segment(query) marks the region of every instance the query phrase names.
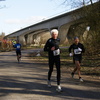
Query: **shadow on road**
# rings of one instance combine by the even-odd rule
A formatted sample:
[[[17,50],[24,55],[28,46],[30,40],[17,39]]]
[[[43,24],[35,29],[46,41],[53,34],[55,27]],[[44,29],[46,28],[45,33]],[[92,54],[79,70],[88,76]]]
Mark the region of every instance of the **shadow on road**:
[[[20,77],[16,76],[17,77],[13,76],[0,76],[0,97],[5,96],[11,93],[22,94],[27,94],[25,95],[31,94],[42,95],[47,96],[45,95],[51,96],[58,97],[62,99],[66,98],[68,99],[69,97],[69,99],[73,97],[73,98],[77,98],[92,99],[90,100],[94,99],[99,100],[100,98],[100,92],[95,91],[91,91],[87,90],[88,91],[82,90],[69,88],[67,87],[63,87],[63,91],[62,93],[58,93],[55,91],[56,87],[54,85],[52,88],[48,88],[46,84],[46,80],[45,78],[43,79],[42,77],[46,77],[44,76],[40,77],[40,78],[38,77],[39,78],[35,77],[24,77],[18,76]],[[33,75],[34,76],[39,76],[39,74],[35,75],[37,74]],[[26,79],[30,81],[29,82],[27,81],[23,81],[25,80],[26,80]],[[69,82],[67,83],[65,84],[72,84]],[[85,94],[85,98],[84,96]],[[40,83],[41,82],[43,83]]]

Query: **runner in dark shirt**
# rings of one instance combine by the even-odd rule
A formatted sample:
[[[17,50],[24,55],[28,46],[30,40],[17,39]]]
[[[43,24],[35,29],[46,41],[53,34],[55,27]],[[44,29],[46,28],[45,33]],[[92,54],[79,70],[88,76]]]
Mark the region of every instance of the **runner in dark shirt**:
[[[74,62],[76,67],[75,68],[73,72],[72,73],[71,72],[72,78],[77,70],[78,72],[79,79],[82,83],[83,79],[81,77],[80,68],[81,70],[80,64],[82,60],[82,53],[86,52],[85,51],[83,44],[79,43],[79,38],[77,37],[74,38],[74,42],[69,48],[70,57],[71,56],[73,56],[73,62]],[[73,50],[73,53],[71,53],[72,51],[70,50]]]
[[[48,87],[51,87],[51,80],[50,82],[51,78],[51,75],[53,71],[54,63],[56,65],[57,73],[57,86],[58,84],[57,91],[60,92],[61,91],[60,80],[60,51],[59,47],[60,39],[56,37],[58,37],[58,30],[54,29],[51,31],[51,36],[53,36],[49,39],[48,39],[44,48],[45,49],[43,50],[48,52],[49,61],[49,65],[48,80]]]

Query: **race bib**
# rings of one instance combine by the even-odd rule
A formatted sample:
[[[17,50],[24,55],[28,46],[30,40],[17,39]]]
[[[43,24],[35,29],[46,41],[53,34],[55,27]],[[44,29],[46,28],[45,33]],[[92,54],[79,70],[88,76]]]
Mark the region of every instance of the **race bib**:
[[[17,46],[17,49],[20,49],[20,46]]]
[[[54,56],[60,55],[60,49],[56,49],[58,50],[54,50],[53,53]]]
[[[78,49],[74,49],[74,54],[81,54],[81,50],[80,52]]]

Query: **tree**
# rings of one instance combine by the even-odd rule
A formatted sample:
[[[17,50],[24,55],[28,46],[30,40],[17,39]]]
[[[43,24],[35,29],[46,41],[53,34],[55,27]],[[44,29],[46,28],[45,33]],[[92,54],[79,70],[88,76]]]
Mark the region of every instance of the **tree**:
[[[100,0],[62,0],[62,4],[65,5],[69,4],[73,7],[75,8],[76,7],[84,6],[90,4],[94,4],[92,3],[96,2],[100,1]]]
[[[74,8],[78,7],[82,7],[82,13],[81,11],[80,16],[84,16],[83,21],[85,23],[90,27],[90,29],[87,33],[87,36],[84,42],[85,48],[86,48],[85,61],[84,59],[85,64],[89,66],[89,67],[93,67],[93,69],[88,69],[90,70],[86,69],[87,72],[87,70],[90,72],[87,74],[99,75],[100,70],[99,65],[100,67],[100,0],[82,0],[84,1],[80,0],[61,0],[64,2],[61,4],[66,5],[69,3],[73,5],[70,5]],[[88,5],[90,4],[90,6],[86,6]]]
[[[90,31],[88,33],[87,37],[84,42],[87,48],[87,54],[91,54],[98,53],[96,54],[100,53],[100,45],[99,47],[100,41],[100,0],[61,0],[61,5],[62,5],[66,6],[64,7],[67,8],[67,5],[71,5],[72,8],[77,8],[82,7],[82,10],[80,14],[79,14],[82,18],[84,15],[83,22],[86,23],[87,26],[90,26]],[[88,5],[90,6],[87,6]]]
[[[0,6],[0,9],[4,8],[6,6],[4,5],[5,6]],[[0,0],[0,2],[2,1],[6,1],[4,0]]]

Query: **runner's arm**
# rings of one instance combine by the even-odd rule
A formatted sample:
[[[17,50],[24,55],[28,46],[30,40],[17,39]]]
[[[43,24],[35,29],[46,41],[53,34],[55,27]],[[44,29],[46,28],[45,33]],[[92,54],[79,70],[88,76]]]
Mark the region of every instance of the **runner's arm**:
[[[72,44],[69,48],[69,52],[70,54],[73,47]]]
[[[12,46],[14,47],[15,48],[16,48],[16,44]]]
[[[44,51],[49,51],[49,42],[47,41],[44,47]]]

